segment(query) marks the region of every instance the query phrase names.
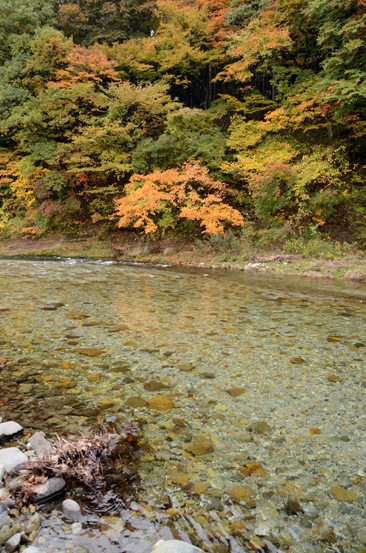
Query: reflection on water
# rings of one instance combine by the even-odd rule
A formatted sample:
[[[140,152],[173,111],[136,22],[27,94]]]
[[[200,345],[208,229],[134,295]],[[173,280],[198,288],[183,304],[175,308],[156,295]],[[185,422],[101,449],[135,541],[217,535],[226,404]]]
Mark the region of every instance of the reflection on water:
[[[12,372],[2,372],[11,393],[20,395],[25,403],[17,416],[27,429],[42,427],[47,433],[84,430],[113,413],[121,420],[143,420],[144,438],[141,451],[139,498],[124,511],[100,518],[86,514],[83,527],[69,528],[54,516],[46,516],[38,546],[47,541],[49,551],[64,550],[80,544],[94,551],[148,552],[156,539],[176,537],[213,551],[284,550],[294,553],[324,551],[366,551],[366,533],[362,530],[365,505],[365,410],[365,286],[268,277],[238,273],[187,271],[182,269],[74,261],[32,261],[2,260],[0,270],[0,307],[9,309],[0,311],[0,356],[12,361]],[[297,500],[303,512],[292,512],[287,500]],[[36,403],[40,402],[40,417],[33,416]]]

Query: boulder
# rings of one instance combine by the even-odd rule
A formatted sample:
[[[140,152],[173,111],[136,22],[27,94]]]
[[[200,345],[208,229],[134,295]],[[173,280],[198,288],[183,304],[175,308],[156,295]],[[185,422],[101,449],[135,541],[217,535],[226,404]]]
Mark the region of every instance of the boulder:
[[[11,447],[0,450],[0,464],[4,465],[6,472],[10,475],[23,468],[28,460],[27,456],[22,453],[19,449],[14,447]]]
[[[152,547],[152,552],[157,553],[203,553],[203,550],[183,541],[175,540],[160,540]]]
[[[23,427],[17,423],[13,421],[7,421],[9,422],[4,422],[0,424],[0,440],[10,437],[22,431]]]

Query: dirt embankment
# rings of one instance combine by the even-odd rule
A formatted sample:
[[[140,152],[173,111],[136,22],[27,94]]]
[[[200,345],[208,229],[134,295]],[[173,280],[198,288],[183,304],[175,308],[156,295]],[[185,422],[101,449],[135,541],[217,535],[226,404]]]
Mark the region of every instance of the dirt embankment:
[[[310,278],[342,279],[366,283],[366,258],[361,255],[351,254],[344,255],[336,259],[321,259],[276,251],[254,252],[243,245],[243,251],[239,247],[232,251],[220,251],[187,242],[175,242],[163,241],[151,243],[144,243],[124,238],[122,239],[115,235],[101,240],[94,237],[72,238],[57,235],[51,237],[36,239],[10,239],[0,241],[0,257],[4,258],[17,257],[25,258],[34,257],[71,257],[91,259],[108,259],[152,263],[160,263],[184,266],[206,268],[217,268],[294,275]]]

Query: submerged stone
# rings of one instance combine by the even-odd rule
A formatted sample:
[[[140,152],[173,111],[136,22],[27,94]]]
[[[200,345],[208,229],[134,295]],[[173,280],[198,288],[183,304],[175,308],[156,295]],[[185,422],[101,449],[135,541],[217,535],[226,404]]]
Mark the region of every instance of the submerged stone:
[[[329,374],[327,378],[328,380],[328,381],[336,383],[336,382],[340,382],[342,380],[340,376],[333,374]]]
[[[239,434],[236,436],[237,441],[244,443],[248,443],[252,441],[253,441],[253,437],[251,433],[248,432],[244,432]]]
[[[179,364],[178,367],[179,370],[185,372],[189,372],[193,370],[194,368],[195,367],[191,364],[181,363],[183,364]]]
[[[151,380],[153,381],[146,382],[143,387],[144,387],[145,390],[150,391],[157,391],[166,390],[171,388],[170,386],[158,381],[159,380]]]
[[[304,510],[300,504],[296,499],[291,498],[290,497],[284,507],[285,511],[288,515],[292,515],[300,513],[304,513]]]
[[[322,432],[319,428],[315,427],[311,427],[310,429],[309,427],[309,432],[311,436],[318,435],[322,434]]]
[[[263,421],[255,421],[249,425],[247,429],[250,431],[254,432],[263,433],[272,430],[272,428],[267,422]]]
[[[324,543],[333,544],[337,542],[337,538],[335,532],[330,528],[325,528],[322,532],[319,538],[319,541]]]
[[[126,399],[125,404],[126,405],[137,408],[141,408],[146,407],[149,405],[147,401],[139,397],[130,397]]]
[[[232,488],[228,493],[229,497],[236,503],[242,503],[249,508],[256,506],[256,501],[254,491],[247,485],[237,485]]]
[[[230,396],[235,398],[240,396],[246,392],[247,390],[244,388],[232,388],[225,391],[230,395]]]
[[[210,372],[209,372],[205,371],[207,372],[202,372],[198,375],[202,378],[211,379],[213,379],[217,376],[214,373]]]
[[[196,436],[193,441],[185,446],[184,449],[189,452],[196,456],[209,454],[214,450],[214,446],[211,440],[204,436]]]
[[[258,551],[262,552],[264,549],[266,544],[257,536],[255,536],[251,538],[248,545],[249,545],[252,550]]]
[[[111,399],[103,398],[99,400],[97,404],[97,407],[102,410],[110,408],[114,406],[115,405],[115,401]]]
[[[94,373],[87,376],[87,380],[94,382],[100,381],[102,377],[102,375],[99,371],[98,373]]]
[[[200,495],[206,492],[206,491],[210,486],[210,484],[208,483],[196,482],[194,485],[194,493],[198,495]]]
[[[98,349],[94,348],[74,348],[74,351],[79,354],[91,357],[95,357],[99,356],[104,353],[103,350]]]
[[[336,485],[330,488],[330,491],[335,498],[339,501],[355,501],[356,499],[356,494],[347,490]]]
[[[119,332],[126,330],[129,330],[129,327],[126,325],[120,324],[122,325],[116,325],[108,330],[108,332],[112,333]]]
[[[61,369],[66,370],[71,370],[77,367],[77,363],[75,362],[62,362],[60,366]]]
[[[163,411],[172,409],[174,407],[174,403],[170,398],[166,396],[160,395],[161,396],[156,396],[148,400],[148,403],[151,409],[159,410]]]

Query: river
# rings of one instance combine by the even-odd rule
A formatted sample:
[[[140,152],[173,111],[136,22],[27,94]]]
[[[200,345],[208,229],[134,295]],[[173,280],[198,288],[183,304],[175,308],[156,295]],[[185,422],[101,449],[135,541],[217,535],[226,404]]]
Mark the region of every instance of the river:
[[[366,552],[365,508],[366,418],[365,408],[366,292],[365,285],[243,273],[75,260],[4,260],[0,260],[0,357],[9,360],[1,379],[16,397],[16,406],[0,401],[0,416],[17,420],[27,429],[43,429],[51,438],[64,431],[87,433],[91,426],[106,420],[137,421],[143,428],[138,470],[140,478],[135,497],[118,512],[94,514],[87,510],[80,529],[73,531],[57,513],[46,513],[36,545],[49,553],[87,548],[90,552],[148,553],[157,539],[184,539],[208,551],[240,553],[250,550],[299,553],[332,551]],[[42,416],[34,410],[40,405]]]

